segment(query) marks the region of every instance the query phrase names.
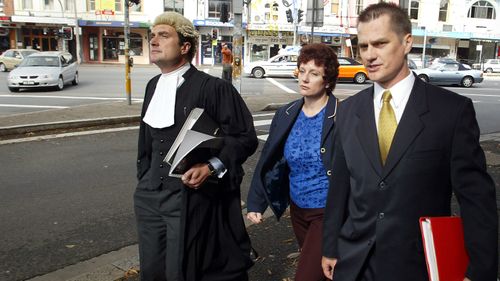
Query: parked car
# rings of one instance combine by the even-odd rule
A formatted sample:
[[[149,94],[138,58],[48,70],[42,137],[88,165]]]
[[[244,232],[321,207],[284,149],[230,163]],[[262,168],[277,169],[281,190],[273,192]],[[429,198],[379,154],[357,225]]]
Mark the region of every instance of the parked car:
[[[35,53],[39,52],[38,50],[30,49],[10,49],[1,54],[0,57],[0,71],[3,72],[13,69],[18,65],[20,64],[23,59],[32,54]]]
[[[294,52],[292,53],[285,53],[277,55],[273,57],[266,61],[257,61],[248,63],[244,65],[244,74],[251,75],[256,78],[262,78],[265,76],[292,76],[294,70],[297,66],[297,61],[298,53]]]
[[[408,59],[411,59],[415,64],[417,68],[417,69],[424,68],[424,66],[422,62],[422,55],[420,54],[408,54]],[[425,66],[429,66],[433,58],[431,55],[425,55]]]
[[[409,69],[414,70],[414,69],[418,69],[417,65],[416,64],[412,59],[408,59],[407,61]]]
[[[338,57],[339,65],[340,63],[339,69],[339,73],[338,80],[349,80],[354,82],[358,84],[362,84],[366,82],[367,78],[367,70],[362,64],[351,58],[345,57]]]
[[[57,90],[62,90],[65,84],[72,82],[71,83],[76,86],[79,82],[78,73],[78,65],[70,53],[56,52],[39,52],[29,56],[21,62],[19,66],[10,72],[7,79],[8,87],[11,92],[17,92],[23,88],[53,87]]]
[[[464,87],[471,87],[475,83],[481,83],[483,80],[483,73],[480,71],[467,68],[462,64],[457,62],[452,63],[442,63],[434,64],[428,68],[413,70],[419,78],[425,81],[433,84],[446,85],[460,85]]]
[[[475,69],[482,70],[487,73],[500,72],[500,59],[487,59],[482,65],[478,63],[479,64],[473,64],[473,68]]]

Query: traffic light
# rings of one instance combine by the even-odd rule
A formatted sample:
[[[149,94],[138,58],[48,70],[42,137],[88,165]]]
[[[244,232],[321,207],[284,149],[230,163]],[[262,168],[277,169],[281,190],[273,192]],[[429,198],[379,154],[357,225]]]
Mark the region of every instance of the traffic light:
[[[300,9],[298,11],[297,17],[297,21],[299,24],[302,20],[304,11]]]
[[[221,5],[220,22],[224,23],[229,21],[229,7],[227,3],[222,3]]]
[[[63,39],[68,40],[72,40],[73,38],[73,31],[72,27],[63,27],[62,30],[62,35]]]
[[[291,9],[287,9],[286,12],[286,14],[287,22],[292,23],[293,23],[292,9],[291,11]]]
[[[215,40],[218,38],[218,29],[216,28],[212,28],[212,33],[211,31],[212,37],[212,39]]]

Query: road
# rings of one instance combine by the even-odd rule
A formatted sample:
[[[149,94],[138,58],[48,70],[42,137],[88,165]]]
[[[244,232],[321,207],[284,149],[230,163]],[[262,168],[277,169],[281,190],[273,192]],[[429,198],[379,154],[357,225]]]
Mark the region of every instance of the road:
[[[0,116],[25,113],[42,110],[47,110],[102,102],[112,100],[122,100],[126,98],[124,83],[124,67],[108,65],[101,66],[82,65],[80,69],[80,83],[77,87],[69,85],[61,92],[49,90],[40,91],[34,90],[13,94],[9,92],[5,83],[0,84]],[[496,78],[487,78],[483,83],[475,84],[472,88],[450,87],[446,88],[469,97],[474,101],[482,133],[500,132],[500,111],[496,109],[500,104],[500,77]],[[272,94],[285,91],[291,93],[297,93],[297,81],[292,78],[274,78],[256,79],[248,77],[242,77],[242,95],[250,95],[255,96]],[[139,102],[141,101],[146,83],[150,78],[159,73],[158,69],[153,66],[141,66],[133,68],[131,73],[132,85],[132,93],[131,98]],[[346,98],[342,91],[349,90],[358,91],[370,86],[371,84],[358,85],[347,82],[339,82],[336,88],[336,94],[341,98]],[[213,68],[204,66],[199,68],[212,75],[220,77],[220,68]],[[0,72],[0,81],[5,81],[8,73]]]

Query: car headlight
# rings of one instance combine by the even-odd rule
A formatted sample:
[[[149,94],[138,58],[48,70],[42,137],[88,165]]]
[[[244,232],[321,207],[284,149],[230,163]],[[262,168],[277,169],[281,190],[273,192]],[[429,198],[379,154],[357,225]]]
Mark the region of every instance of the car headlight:
[[[8,78],[9,79],[18,79],[18,76],[13,75],[9,75]]]

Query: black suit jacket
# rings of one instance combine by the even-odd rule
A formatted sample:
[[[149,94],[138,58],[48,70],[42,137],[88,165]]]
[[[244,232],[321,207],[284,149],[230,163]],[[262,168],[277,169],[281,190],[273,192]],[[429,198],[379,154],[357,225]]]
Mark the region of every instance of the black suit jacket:
[[[466,275],[473,281],[496,280],[498,262],[497,243],[498,224],[494,183],[487,173],[484,154],[479,144],[479,130],[473,105],[470,99],[416,79],[408,101],[394,137],[385,166],[381,164],[374,113],[373,96],[373,86],[342,102],[339,108],[335,138],[333,169],[333,184],[328,196],[324,222],[323,256],[339,258],[334,273],[334,280],[355,280],[373,245],[377,280],[389,281],[412,280],[428,280],[418,220],[423,216],[450,216],[450,202],[453,191],[459,202],[464,226],[465,244],[471,260]]]
[[[259,161],[255,169],[247,200],[247,210],[250,212],[258,212],[263,213],[269,205],[278,220],[289,205],[289,172],[287,164],[284,158],[284,146],[290,131],[294,124],[296,119],[300,112],[304,103],[303,99],[299,99],[279,109],[276,113],[272,121],[268,138],[261,153]],[[329,182],[331,181],[331,166],[333,153],[333,137],[334,121],[337,110],[338,102],[334,95],[330,94],[326,109],[322,131],[320,151],[324,167],[327,171]]]

